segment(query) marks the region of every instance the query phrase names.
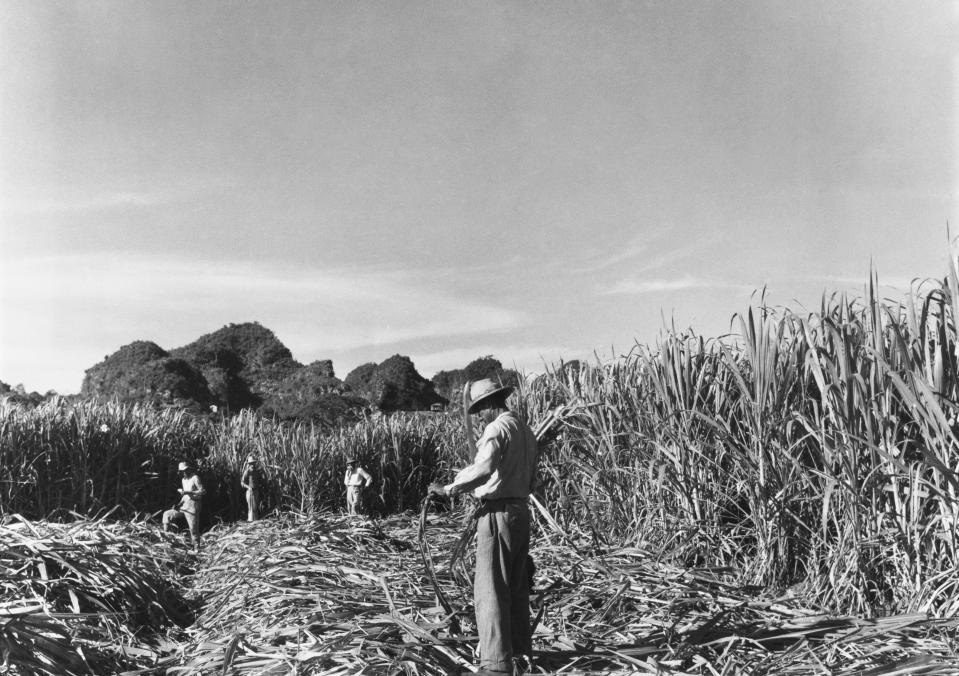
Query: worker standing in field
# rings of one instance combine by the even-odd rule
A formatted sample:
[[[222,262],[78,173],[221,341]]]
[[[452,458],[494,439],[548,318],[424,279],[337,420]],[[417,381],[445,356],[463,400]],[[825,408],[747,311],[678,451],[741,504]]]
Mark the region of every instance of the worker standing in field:
[[[258,485],[260,481],[258,468],[254,454],[248,454],[241,479],[241,486],[246,489],[246,499],[248,506],[248,521],[251,522],[258,518],[258,510],[257,495]]]
[[[362,509],[362,491],[372,484],[372,477],[359,463],[357,458],[355,456],[348,458],[344,482],[346,487],[347,509],[349,515],[356,515],[360,513]]]
[[[527,564],[530,536],[530,516],[528,498],[534,483],[537,458],[536,438],[526,422],[507,407],[507,399],[513,388],[487,379],[470,383],[465,403],[466,415],[477,414],[486,426],[476,445],[476,453],[472,464],[459,472],[450,484],[432,483],[428,490],[433,495],[455,495],[471,490],[480,503],[477,526],[476,567],[474,578],[474,601],[478,631],[481,674],[513,674],[515,660],[531,655],[529,587]]]
[[[181,481],[181,486],[178,490],[180,497],[178,503],[174,508],[165,511],[162,517],[163,530],[168,531],[173,520],[182,518],[186,521],[193,545],[194,551],[198,551],[200,542],[199,531],[199,520],[202,504],[202,497],[205,492],[199,477],[188,461],[181,461],[178,466],[178,471]]]

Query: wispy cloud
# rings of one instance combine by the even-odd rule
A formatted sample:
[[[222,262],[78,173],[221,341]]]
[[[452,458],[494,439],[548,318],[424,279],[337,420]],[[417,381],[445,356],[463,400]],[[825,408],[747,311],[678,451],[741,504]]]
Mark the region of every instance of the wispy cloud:
[[[699,235],[691,239],[685,234],[679,237],[674,229],[661,227],[633,237],[626,244],[589,257],[586,263],[573,269],[576,273],[594,273],[612,269],[628,264],[638,273],[661,269],[691,256],[717,243],[718,238],[715,234]]]
[[[600,295],[635,295],[657,293],[703,288],[722,288],[749,291],[754,288],[745,284],[731,282],[718,279],[708,279],[687,275],[677,278],[642,279],[631,277],[620,280],[608,288],[600,291]]]
[[[188,260],[139,256],[116,257],[99,254],[39,258],[14,262],[4,268],[0,290],[0,312],[9,326],[19,326],[27,336],[31,328],[50,330],[50,318],[56,318],[56,327],[96,334],[103,340],[121,335],[120,340],[151,339],[168,349],[228,323],[257,320],[274,330],[300,359],[360,346],[381,346],[421,338],[491,334],[508,331],[524,324],[524,316],[510,309],[456,295],[401,272],[347,268],[316,270],[279,268],[262,264]],[[108,343],[102,347],[108,350],[119,346]]]
[[[35,215],[58,214],[128,208],[152,207],[175,203],[231,185],[227,177],[207,176],[182,176],[165,183],[155,183],[145,188],[135,180],[131,185],[85,190],[75,186],[55,189],[49,186],[38,188],[5,186],[0,195],[0,212],[13,215]]]
[[[636,236],[625,245],[616,250],[592,257],[585,264],[574,269],[574,272],[585,273],[597,272],[611,268],[623,263],[636,260],[644,254],[648,253],[650,247],[649,238]]]

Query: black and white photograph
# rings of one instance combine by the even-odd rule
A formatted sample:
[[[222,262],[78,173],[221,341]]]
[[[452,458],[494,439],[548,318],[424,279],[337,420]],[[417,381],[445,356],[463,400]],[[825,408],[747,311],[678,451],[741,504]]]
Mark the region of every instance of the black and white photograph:
[[[959,675],[959,0],[0,0],[0,673],[18,676],[586,674],[856,676]]]

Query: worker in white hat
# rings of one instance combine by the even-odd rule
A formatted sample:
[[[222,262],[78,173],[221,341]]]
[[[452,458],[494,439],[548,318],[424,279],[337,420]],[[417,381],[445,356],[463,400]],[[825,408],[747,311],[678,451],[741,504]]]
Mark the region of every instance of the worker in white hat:
[[[528,500],[534,482],[537,458],[536,439],[528,424],[516,413],[507,408],[507,399],[513,389],[487,378],[469,384],[464,403],[467,415],[477,414],[486,426],[476,445],[476,454],[472,464],[459,472],[450,484],[432,483],[428,490],[435,495],[453,495],[471,491],[480,501],[477,526],[476,567],[474,577],[474,601],[479,642],[480,674],[513,674],[515,659],[531,656],[529,589],[527,563],[530,535],[530,515]]]
[[[251,522],[258,518],[257,487],[260,482],[259,471],[255,457],[252,453],[247,456],[241,480],[241,486],[246,489],[246,498],[248,506],[248,521]]]
[[[361,513],[363,506],[362,492],[372,484],[372,476],[360,465],[357,457],[354,455],[348,458],[347,467],[344,478],[344,484],[346,488],[347,510],[349,515],[357,515]]]
[[[193,544],[194,551],[198,551],[200,542],[199,531],[199,519],[202,503],[202,496],[206,493],[199,478],[189,462],[181,461],[178,466],[178,472],[181,479],[181,486],[178,490],[180,497],[177,505],[173,508],[165,511],[162,518],[163,527],[164,531],[168,531],[173,520],[183,518],[187,524]]]

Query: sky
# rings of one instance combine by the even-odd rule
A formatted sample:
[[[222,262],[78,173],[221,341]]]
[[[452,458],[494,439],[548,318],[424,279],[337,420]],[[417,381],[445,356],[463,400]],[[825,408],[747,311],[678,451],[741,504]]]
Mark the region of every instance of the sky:
[[[330,358],[340,378],[359,365],[404,353],[426,377],[488,354],[524,371],[538,371],[559,359],[612,359],[638,344],[653,344],[667,325],[716,337],[765,290],[771,303],[814,308],[825,291],[860,292],[874,268],[888,298],[902,298],[913,280],[945,275],[959,198],[959,4],[939,1],[654,0],[631,2],[342,2],[7,0],[0,2],[0,380],[38,391],[79,392],[85,370],[130,341],[149,339],[170,351],[230,323],[257,321],[271,329],[301,363]]]

